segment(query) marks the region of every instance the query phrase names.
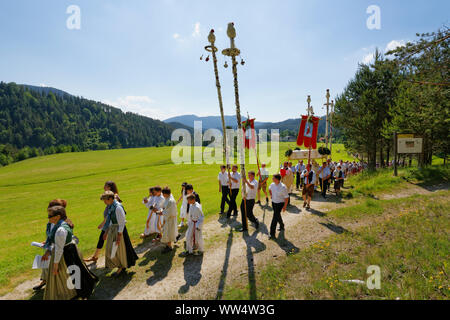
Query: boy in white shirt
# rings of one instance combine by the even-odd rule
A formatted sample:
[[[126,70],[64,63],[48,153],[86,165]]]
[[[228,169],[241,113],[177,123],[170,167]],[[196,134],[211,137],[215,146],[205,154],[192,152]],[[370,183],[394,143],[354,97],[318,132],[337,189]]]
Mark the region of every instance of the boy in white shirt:
[[[229,197],[230,195],[230,190],[229,185],[230,187],[230,181],[228,173],[226,171],[226,167],[225,165],[221,165],[220,169],[221,169],[218,176],[219,188],[219,192],[222,193],[221,203],[220,208],[221,209],[220,214],[224,214],[225,204],[226,203],[229,207],[230,203]]]
[[[288,190],[286,186],[281,182],[281,174],[274,174],[272,179],[273,183],[269,186],[269,191],[272,201],[273,213],[273,217],[272,222],[270,228],[270,235],[269,239],[271,240],[275,239],[276,228],[277,224],[280,224],[280,231],[284,231],[284,224],[281,216],[281,212],[285,212],[288,204],[289,198]]]
[[[248,173],[249,179],[243,178],[243,184],[246,183],[246,196],[243,192],[243,198],[240,206],[242,218],[242,227],[243,225],[242,232],[248,231],[248,227],[246,222],[244,218],[244,213],[246,213],[248,219],[255,224],[255,228],[258,229],[259,225],[259,221],[257,219],[254,215],[253,210],[255,203],[256,194],[258,189],[258,183],[255,179],[255,171],[249,171]]]
[[[227,213],[227,218],[231,218],[231,213],[234,212],[232,216],[237,216],[238,212],[237,208],[236,199],[238,195],[240,186],[241,175],[240,174],[237,170],[238,170],[238,166],[237,165],[233,165],[232,169],[232,173],[230,174],[231,186],[231,194],[229,206],[229,209]]]

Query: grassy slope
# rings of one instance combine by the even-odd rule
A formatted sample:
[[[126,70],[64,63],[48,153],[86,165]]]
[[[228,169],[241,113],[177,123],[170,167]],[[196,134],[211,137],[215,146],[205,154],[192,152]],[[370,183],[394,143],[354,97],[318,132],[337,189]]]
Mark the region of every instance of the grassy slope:
[[[336,235],[297,254],[290,255],[285,259],[268,266],[257,275],[258,299],[429,299],[446,299],[450,298],[449,265],[450,248],[448,245],[450,229],[450,216],[449,191],[443,191],[427,196],[416,195],[401,199],[375,200],[371,197],[380,190],[379,184],[388,175],[384,172],[373,174],[370,180],[369,175],[352,178],[349,183],[361,182],[352,192],[358,196],[358,204],[333,210],[326,214],[337,224],[367,218],[371,218],[394,213],[393,217],[385,219],[380,223],[351,232]],[[449,170],[441,167],[433,167],[421,172],[414,170],[405,170],[402,178],[425,184],[449,181]],[[381,269],[381,290],[369,290],[366,286],[343,282],[339,280],[359,279],[365,281],[367,277],[366,270],[369,265],[379,265]],[[224,295],[224,299],[249,299],[249,290],[236,281]],[[401,179],[390,182],[398,187]]]
[[[35,254],[41,254],[40,250],[30,246],[31,241],[44,241],[44,229],[46,221],[46,207],[49,200],[56,198],[68,199],[68,214],[75,224],[75,232],[80,239],[80,247],[85,255],[93,253],[99,232],[96,227],[101,221],[104,205],[98,198],[105,180],[116,180],[127,211],[128,228],[133,241],[137,241],[148,211],[141,203],[142,197],[147,195],[148,186],[159,184],[170,186],[176,195],[182,182],[189,181],[200,194],[206,215],[216,214],[219,210],[219,196],[216,178],[218,171],[218,165],[172,165],[170,158],[172,147],[98,151],[79,153],[58,154],[30,159],[0,168],[0,216],[2,220],[0,227],[0,294],[15,285],[18,280],[38,275],[37,271],[30,270],[30,265]],[[336,159],[352,160],[342,145],[335,145]],[[283,161],[285,151],[290,148],[295,148],[295,143],[280,143],[279,160]],[[249,165],[251,169],[256,169],[256,165]]]

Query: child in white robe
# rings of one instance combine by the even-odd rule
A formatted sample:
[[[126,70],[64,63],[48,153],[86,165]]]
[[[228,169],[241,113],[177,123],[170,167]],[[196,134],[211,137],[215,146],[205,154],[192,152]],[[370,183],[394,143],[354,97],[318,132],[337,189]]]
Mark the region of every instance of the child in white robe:
[[[189,204],[188,221],[188,228],[186,234],[186,250],[185,255],[189,254],[193,254],[197,255],[202,253],[204,249],[204,243],[202,235],[202,230],[204,218],[201,205],[195,201],[195,195],[190,194],[187,198]]]
[[[144,233],[139,236],[143,239],[151,235],[150,229],[152,218],[154,214],[154,212],[152,211],[154,203],[154,188],[152,187],[150,188],[149,189],[149,197],[145,197],[142,202],[145,206],[149,209],[147,219],[146,221]]]
[[[163,252],[163,253],[167,253],[173,250],[172,243],[176,241],[178,235],[177,224],[177,207],[176,202],[174,198],[171,193],[171,190],[167,187],[162,190],[163,197],[165,198],[163,209],[158,213],[164,215],[164,225],[163,225],[161,242],[167,245]]]
[[[179,202],[182,201],[181,207],[180,210],[180,217],[181,221],[179,225],[177,226],[180,228],[184,226],[184,222],[187,217],[187,205],[188,207],[187,200],[187,195],[185,188],[187,184],[186,182],[183,182],[182,185],[181,195],[179,199],[177,201],[177,206]]]
[[[159,212],[163,209],[163,207],[165,199],[162,195],[162,190],[160,186],[155,186],[154,189],[155,194],[154,198],[153,209],[152,208],[153,214],[150,223],[150,233],[157,233],[157,237],[153,240],[154,242],[160,240],[162,235],[162,227],[164,223],[164,216],[161,214],[156,214]]]

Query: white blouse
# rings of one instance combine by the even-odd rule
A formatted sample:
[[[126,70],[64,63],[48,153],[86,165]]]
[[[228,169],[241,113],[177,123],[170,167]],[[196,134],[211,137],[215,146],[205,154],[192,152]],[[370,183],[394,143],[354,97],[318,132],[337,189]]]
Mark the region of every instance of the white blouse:
[[[115,211],[116,215],[116,218],[119,226],[118,231],[120,233],[122,233],[124,229],[126,222],[125,213],[122,207],[121,206],[117,206]]]
[[[56,230],[55,237],[55,252],[54,263],[59,263],[62,256],[67,236],[67,230],[62,227],[60,227]]]

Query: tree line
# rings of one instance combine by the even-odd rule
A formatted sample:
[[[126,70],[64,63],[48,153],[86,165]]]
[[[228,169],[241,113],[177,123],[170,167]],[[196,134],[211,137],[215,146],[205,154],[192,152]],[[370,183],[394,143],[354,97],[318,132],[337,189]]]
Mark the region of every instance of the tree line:
[[[374,55],[374,62],[367,64],[360,64],[354,78],[350,80],[343,93],[336,98],[334,124],[341,130],[346,148],[361,154],[365,154],[370,169],[374,169],[377,163],[381,166],[385,165],[392,157],[394,132],[403,133],[412,133],[422,136],[424,140],[424,152],[419,161],[422,166],[431,164],[433,155],[437,155],[446,159],[449,152],[449,100],[450,93],[449,70],[450,63],[449,54],[450,33],[447,27],[431,33],[417,34],[418,39],[383,55],[377,50]]]
[[[171,134],[174,128],[160,121],[128,112],[124,113],[119,109],[105,104],[66,94],[62,95],[46,91],[39,92],[14,83],[0,82],[0,165],[4,165],[31,157],[47,154],[66,152],[74,152],[92,150],[172,145]]]

